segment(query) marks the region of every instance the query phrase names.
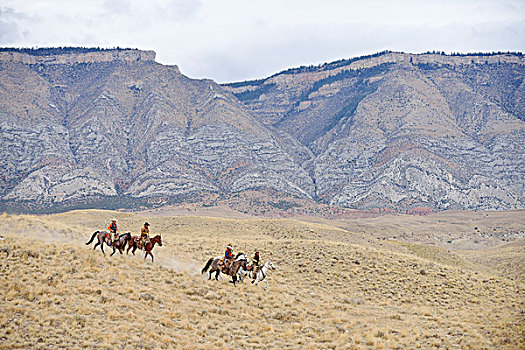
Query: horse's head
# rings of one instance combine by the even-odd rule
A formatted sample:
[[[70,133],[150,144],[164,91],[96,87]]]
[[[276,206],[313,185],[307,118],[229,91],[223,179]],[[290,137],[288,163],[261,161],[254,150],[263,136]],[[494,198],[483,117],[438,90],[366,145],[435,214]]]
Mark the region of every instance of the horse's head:
[[[158,246],[162,246],[162,242],[161,237],[162,236],[159,235],[155,236],[152,240],[153,242],[153,240],[157,242],[160,245]]]
[[[268,262],[268,266],[273,270],[277,269],[276,268],[270,260]]]

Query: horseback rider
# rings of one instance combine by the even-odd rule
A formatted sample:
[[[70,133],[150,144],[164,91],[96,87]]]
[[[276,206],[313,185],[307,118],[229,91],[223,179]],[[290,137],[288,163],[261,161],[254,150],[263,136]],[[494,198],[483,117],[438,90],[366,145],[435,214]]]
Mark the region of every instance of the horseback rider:
[[[229,244],[226,248],[226,250],[224,254],[224,256],[221,260],[222,264],[224,265],[225,269],[229,269],[230,268],[233,257],[233,249],[231,244]]]
[[[141,240],[143,248],[144,250],[146,245],[149,241],[149,228],[150,224],[147,222],[145,222],[143,227],[141,229]]]
[[[252,277],[255,281],[255,279],[259,270],[260,257],[258,249],[255,249],[255,252],[253,257],[252,258],[252,263],[253,269],[252,273]]]
[[[117,220],[112,218],[111,223],[108,227],[109,233],[110,231],[109,238],[109,245],[111,246],[114,241],[118,240],[118,235],[117,230],[118,232],[117,224]],[[111,234],[112,232],[114,236],[113,240]]]

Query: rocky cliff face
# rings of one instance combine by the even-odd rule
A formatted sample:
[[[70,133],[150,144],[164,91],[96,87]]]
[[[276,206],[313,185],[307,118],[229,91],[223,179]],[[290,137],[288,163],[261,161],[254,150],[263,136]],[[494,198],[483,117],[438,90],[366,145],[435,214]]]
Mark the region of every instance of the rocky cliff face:
[[[38,49],[34,50],[26,49],[0,51],[0,63],[20,63],[33,65],[36,64],[49,65],[64,64],[95,63],[117,61],[134,62],[155,61],[155,51],[146,51],[131,49],[95,50],[77,48],[63,49]]]
[[[403,210],[421,206],[442,209],[502,209],[521,208],[525,205],[523,171],[525,156],[525,86],[523,82],[525,59],[520,55],[447,56],[436,54],[416,55],[393,53],[384,53],[365,58],[339,61],[321,66],[293,69],[259,81],[228,84],[227,88],[266,123],[292,135],[312,152],[312,160],[304,166],[316,182],[316,198],[321,202],[355,208],[387,207]]]
[[[83,58],[73,63],[29,64],[17,60],[0,62],[0,129],[1,143],[0,154],[4,165],[0,171],[1,182],[0,193],[5,205],[26,206],[30,209],[58,205],[81,205],[85,202],[110,200],[124,206],[153,201],[162,203],[171,199],[184,200],[204,193],[219,195],[262,187],[301,197],[312,197],[315,191],[313,181],[286,151],[290,142],[254,118],[235,97],[210,80],[193,80],[181,75],[176,67],[163,66],[151,60],[117,59],[108,61],[95,55],[95,60],[85,62]]]
[[[519,55],[444,56],[385,53],[363,58],[339,61],[321,66],[293,69],[262,80],[220,86],[211,81],[188,79],[174,66],[164,66],[154,62],[154,53],[135,50],[87,50],[55,49],[42,52],[0,51],[0,158],[4,166],[0,168],[0,196],[3,207],[30,210],[91,205],[129,207],[199,200],[204,197],[224,198],[255,191],[352,208],[390,208],[404,211],[416,207],[486,209],[524,208],[524,147],[525,143],[524,58]]]

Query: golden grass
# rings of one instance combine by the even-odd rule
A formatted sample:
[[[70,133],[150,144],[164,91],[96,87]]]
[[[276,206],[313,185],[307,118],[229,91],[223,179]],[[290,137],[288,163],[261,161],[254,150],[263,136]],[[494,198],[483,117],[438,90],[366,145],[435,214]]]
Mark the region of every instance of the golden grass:
[[[235,219],[204,217],[144,217],[136,214],[101,211],[75,211],[51,216],[23,216],[1,215],[0,220],[0,246],[10,253],[0,252],[0,297],[3,309],[0,315],[0,349],[33,348],[37,349],[82,348],[200,349],[242,347],[257,349],[410,349],[414,348],[485,349],[516,349],[525,347],[524,305],[525,282],[521,279],[507,277],[497,265],[491,270],[486,270],[486,262],[473,252],[455,252],[427,245],[377,239],[330,225],[283,219]],[[246,282],[233,287],[225,278],[210,282],[199,273],[207,258],[219,255],[227,243],[233,243],[236,251],[252,252],[256,247],[261,251],[263,260],[271,259],[278,268],[268,275],[268,291]],[[84,245],[93,231],[101,229],[112,216],[117,216],[122,231],[134,230],[135,235],[145,220],[150,221],[152,234],[162,233],[164,246],[154,248],[155,264],[138,257],[117,254],[110,258]],[[523,270],[522,250],[519,245],[509,252],[511,262]],[[505,255],[507,247],[496,251]]]

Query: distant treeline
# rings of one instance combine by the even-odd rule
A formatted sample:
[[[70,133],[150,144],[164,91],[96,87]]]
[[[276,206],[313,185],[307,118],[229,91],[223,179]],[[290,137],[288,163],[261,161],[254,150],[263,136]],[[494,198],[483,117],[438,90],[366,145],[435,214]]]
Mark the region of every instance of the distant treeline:
[[[322,70],[327,69],[333,69],[345,66],[356,61],[383,56],[383,55],[391,53],[396,53],[403,54],[403,52],[398,52],[386,50],[374,54],[357,57],[349,59],[343,59],[336,61],[319,65],[301,66],[297,68],[288,69],[277,74],[291,74],[309,72]],[[453,52],[447,55],[444,51],[429,51],[422,54],[437,54],[447,56],[490,56],[506,54],[509,55],[521,56],[524,54],[520,52],[493,52],[465,53],[467,54]]]
[[[396,52],[394,51],[386,50],[374,54],[356,57],[349,59],[343,59],[318,65],[301,66],[296,68],[292,68],[275,74],[267,78],[256,80],[250,80],[239,82],[223,84],[234,88],[248,85],[259,85],[263,83],[268,79],[281,74],[292,74],[314,72],[329,69],[333,69],[345,66],[356,61],[382,56],[391,53],[396,53],[403,54],[403,52]],[[421,54],[434,54],[446,56],[466,57],[473,56],[487,56],[504,55],[523,56],[523,52],[509,52],[511,51],[503,52],[500,51],[496,52],[484,52],[466,53],[452,52],[448,54],[443,51],[428,51]]]
[[[95,52],[112,51],[137,50],[139,49],[123,48],[117,47],[111,48],[89,47],[55,47],[33,48],[20,48],[0,47],[0,52],[15,52],[27,54],[31,55],[44,56],[54,55],[69,54],[77,54]]]
[[[302,66],[295,68],[291,68],[287,70],[277,73],[267,78],[256,80],[250,80],[239,82],[224,84],[224,85],[232,87],[240,87],[248,85],[259,85],[263,83],[267,80],[275,76],[282,74],[290,74],[310,72],[319,71],[326,69],[332,69],[347,65],[353,62],[369,58],[378,57],[388,53],[392,53],[394,51],[383,51],[370,55],[362,56],[349,59],[343,59],[336,61],[328,63],[324,63],[320,65],[316,65]]]
[[[459,56],[463,57],[474,56],[489,56],[502,55],[506,55],[523,56],[523,52],[513,52],[509,51],[505,52],[500,51],[496,52],[480,52],[466,53],[452,52],[448,54],[443,51],[429,51],[422,54],[437,54],[447,56]]]

